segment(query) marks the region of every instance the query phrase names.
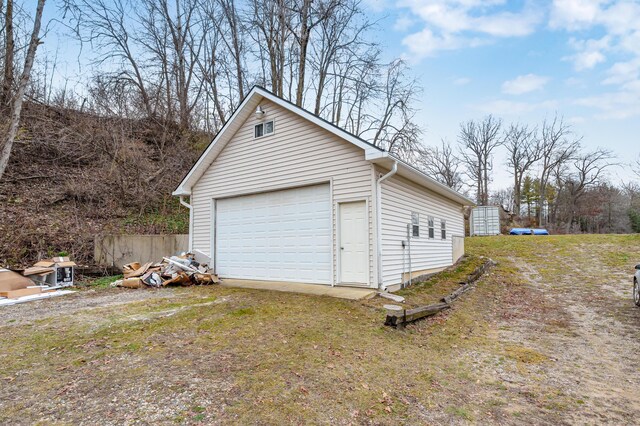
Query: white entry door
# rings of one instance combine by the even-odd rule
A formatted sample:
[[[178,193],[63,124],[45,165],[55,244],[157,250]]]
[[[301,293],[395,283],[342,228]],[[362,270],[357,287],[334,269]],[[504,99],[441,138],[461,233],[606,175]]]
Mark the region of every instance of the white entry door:
[[[339,203],[340,227],[340,236],[339,240],[340,246],[340,282],[344,284],[354,284],[367,285],[368,281],[369,264],[368,241],[368,229],[366,205],[365,201]]]
[[[332,284],[332,266],[331,209],[329,185],[317,185],[217,200],[216,206],[215,230],[216,256],[216,268],[220,276],[229,278]]]

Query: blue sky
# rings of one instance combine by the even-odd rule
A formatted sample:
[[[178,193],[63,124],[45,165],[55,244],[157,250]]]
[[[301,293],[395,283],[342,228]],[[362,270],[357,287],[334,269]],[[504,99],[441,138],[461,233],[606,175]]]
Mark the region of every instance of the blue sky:
[[[585,148],[605,147],[613,150],[622,162],[629,163],[640,154],[640,7],[639,1],[562,0],[551,1],[408,0],[366,0],[373,15],[381,17],[388,57],[400,55],[407,59],[424,88],[419,104],[418,122],[424,130],[425,144],[437,144],[442,137],[455,142],[460,121],[479,119],[490,112],[506,122],[517,121],[536,125],[557,112],[572,124],[575,134],[582,137]],[[510,183],[502,152],[496,155],[494,188],[506,187]],[[615,183],[632,178],[628,165],[611,170],[610,179]]]

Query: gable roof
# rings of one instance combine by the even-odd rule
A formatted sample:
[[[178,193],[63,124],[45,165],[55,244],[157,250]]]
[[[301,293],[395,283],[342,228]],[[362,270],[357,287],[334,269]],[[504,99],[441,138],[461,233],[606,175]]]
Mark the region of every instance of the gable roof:
[[[474,205],[473,201],[439,182],[380,148],[362,139],[286,100],[259,86],[254,86],[204,151],[196,162],[187,173],[172,194],[178,196],[190,195],[192,188],[218,156],[237,131],[264,99],[268,100],[289,111],[306,119],[346,141],[364,150],[365,159],[381,166],[391,168],[394,162],[398,163],[398,174],[413,181],[463,205]]]

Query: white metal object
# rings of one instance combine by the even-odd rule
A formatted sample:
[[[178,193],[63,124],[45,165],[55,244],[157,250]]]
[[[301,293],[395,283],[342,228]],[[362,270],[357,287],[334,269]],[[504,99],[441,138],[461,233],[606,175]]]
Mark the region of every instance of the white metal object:
[[[395,161],[390,171],[377,179],[376,184],[376,233],[377,237],[376,241],[377,261],[377,267],[378,275],[377,279],[378,283],[378,288],[385,289],[383,282],[382,257],[382,200],[382,182],[396,174],[398,169],[398,162]]]
[[[190,252],[192,249],[192,243],[193,237],[192,239],[193,231],[193,209],[191,205],[185,201],[184,200],[184,195],[180,195],[179,200],[180,204],[185,207],[188,208],[189,212],[189,227],[188,248]]]
[[[75,293],[75,291],[67,290],[57,290],[48,292],[29,295],[17,298],[16,299],[0,298],[0,306],[6,306],[23,303],[31,301],[43,299],[65,295]]]
[[[479,206],[472,209],[471,212],[469,222],[470,232],[470,236],[481,236],[500,235],[500,223],[499,208],[494,206]]]
[[[163,257],[164,260],[178,267],[179,268],[189,272],[195,272],[195,273],[199,272],[197,269],[179,262],[169,258]]]
[[[412,265],[411,250],[412,228],[412,224],[410,223],[408,224],[407,225],[407,243],[408,257],[409,279],[409,286],[413,285],[412,284]],[[404,284],[405,280],[403,278],[402,286],[404,286]]]
[[[332,234],[330,188],[329,184],[324,184],[262,193],[217,200],[215,214],[215,241],[216,271],[220,276],[241,279],[332,284]]]

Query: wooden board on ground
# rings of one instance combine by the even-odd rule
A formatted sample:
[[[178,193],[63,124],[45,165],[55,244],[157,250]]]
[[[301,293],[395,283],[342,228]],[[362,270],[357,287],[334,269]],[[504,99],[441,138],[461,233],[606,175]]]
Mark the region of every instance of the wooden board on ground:
[[[434,315],[439,312],[450,307],[448,303],[437,303],[435,304],[429,305],[412,309],[393,312],[389,311],[386,318],[385,325],[396,327],[402,327],[411,322],[430,316]]]
[[[29,288],[17,289],[18,290],[4,291],[0,292],[0,296],[9,298],[10,299],[14,299],[25,296],[42,293],[42,289],[39,287],[27,287]]]

